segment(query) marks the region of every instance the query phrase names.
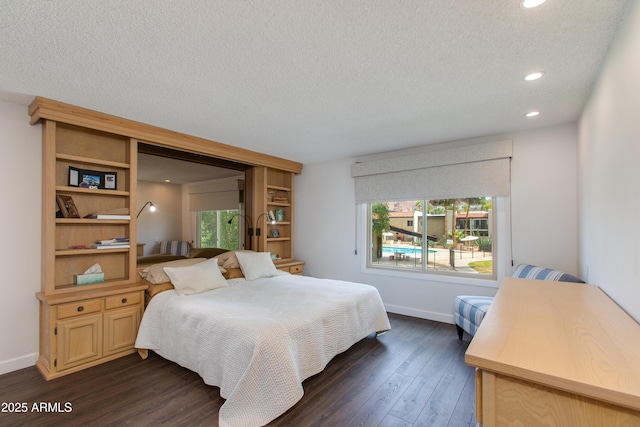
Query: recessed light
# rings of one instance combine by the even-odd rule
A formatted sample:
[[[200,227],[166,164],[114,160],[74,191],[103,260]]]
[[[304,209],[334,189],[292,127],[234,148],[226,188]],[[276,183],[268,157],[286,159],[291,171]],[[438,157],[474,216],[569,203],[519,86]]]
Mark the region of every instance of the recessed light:
[[[525,114],[526,117],[534,117],[539,115],[541,113],[537,111],[532,111]]]
[[[164,182],[169,183],[172,181],[169,179],[165,179]]]
[[[546,1],[547,0],[522,0],[521,5],[521,7],[527,9],[534,8],[540,5]]]
[[[525,76],[524,79],[526,81],[533,81],[541,78],[544,74],[543,72],[534,72]]]

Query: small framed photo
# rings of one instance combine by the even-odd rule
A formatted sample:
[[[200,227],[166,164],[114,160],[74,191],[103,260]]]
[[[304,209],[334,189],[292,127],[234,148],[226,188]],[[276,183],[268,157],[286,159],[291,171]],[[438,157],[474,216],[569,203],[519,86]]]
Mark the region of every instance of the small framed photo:
[[[65,195],[58,195],[56,196],[58,207],[64,218],[80,218],[77,208],[71,196]]]
[[[272,234],[272,237],[276,238],[280,237],[280,233],[278,229],[273,229],[271,230]]]
[[[69,166],[69,186],[94,189],[103,189],[116,190],[117,186],[117,172],[105,172],[82,169]]]

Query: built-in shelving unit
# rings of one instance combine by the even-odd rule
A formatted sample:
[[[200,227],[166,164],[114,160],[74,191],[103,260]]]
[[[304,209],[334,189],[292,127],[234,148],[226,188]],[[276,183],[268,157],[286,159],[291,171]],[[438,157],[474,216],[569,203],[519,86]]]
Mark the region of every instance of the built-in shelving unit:
[[[257,219],[255,226],[256,230],[260,229],[260,235],[256,236],[257,246],[254,246],[254,250],[269,252],[273,254],[277,254],[279,258],[277,262],[291,262],[294,258],[294,249],[293,245],[294,239],[293,231],[294,219],[294,174],[286,171],[264,167],[257,167],[253,169],[252,183],[254,190],[254,197],[251,215]]]
[[[47,100],[36,99],[30,107],[31,117],[41,122],[43,133],[42,177],[43,181],[42,216],[42,285],[39,293],[41,333],[40,353],[37,366],[45,378],[51,379],[134,352],[134,344],[143,310],[143,292],[145,287],[136,282],[135,272],[136,248],[135,218],[130,217],[135,209],[135,192],[137,176],[137,140],[128,136],[94,129],[89,121],[81,125],[72,123],[73,117],[66,120],[64,114],[41,113],[40,108],[49,104]],[[97,264],[104,274],[103,280],[88,284],[78,284],[77,276]],[[94,219],[85,217],[91,213],[115,210],[129,210],[129,219]],[[100,249],[92,247],[97,240],[108,240],[116,237],[129,238],[129,246]],[[100,177],[101,184],[92,181],[85,184],[75,179],[77,171],[82,175],[88,171],[88,176]],[[104,173],[113,178],[106,187]]]
[[[247,166],[251,184],[246,203],[250,217],[256,220],[262,212],[282,210],[283,219],[269,226],[264,215],[261,219],[263,233],[258,239],[258,250],[267,250],[280,255],[279,268],[295,274],[301,274],[303,262],[293,260],[293,174],[301,172],[302,165],[296,162],[212,141],[38,97],[29,106],[30,123],[42,125],[42,275],[41,290],[37,295],[40,302],[40,355],[36,365],[46,379],[56,378],[134,352],[134,343],[144,307],[144,288],[136,276],[136,217],[137,154],[139,142],[161,149],[172,149],[239,163]],[[105,188],[86,188],[70,184],[70,168],[115,174],[115,184]],[[77,285],[73,276],[82,273],[97,262],[104,273],[104,281],[85,285]],[[95,249],[89,247],[97,240],[107,240],[116,237],[129,238],[129,248]],[[130,218],[104,220],[85,218],[91,212],[128,209]],[[73,201],[74,217],[57,215],[59,196]],[[281,192],[287,195],[286,201],[267,201],[267,191]],[[274,228],[280,232],[279,237],[272,237]]]

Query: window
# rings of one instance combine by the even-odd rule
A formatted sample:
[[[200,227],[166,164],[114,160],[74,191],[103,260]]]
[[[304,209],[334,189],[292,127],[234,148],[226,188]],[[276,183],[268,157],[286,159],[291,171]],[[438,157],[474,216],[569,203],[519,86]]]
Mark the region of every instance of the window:
[[[475,197],[471,198],[420,200],[412,200],[389,202],[380,201],[368,204],[369,223],[368,234],[370,251],[367,264],[370,268],[397,269],[448,274],[463,274],[483,278],[495,278],[494,258],[495,224],[493,209],[493,197]]]
[[[239,249],[239,240],[238,221],[232,221],[229,225],[229,220],[240,212],[237,210],[225,210],[199,211],[196,213],[198,246],[202,248],[215,247],[231,250],[235,250]]]

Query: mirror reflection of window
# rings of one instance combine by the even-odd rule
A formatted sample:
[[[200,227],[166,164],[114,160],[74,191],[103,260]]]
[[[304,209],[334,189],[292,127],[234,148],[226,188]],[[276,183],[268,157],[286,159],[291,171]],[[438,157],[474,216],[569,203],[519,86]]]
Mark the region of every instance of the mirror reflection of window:
[[[238,227],[239,221],[232,221],[229,225],[229,220],[240,211],[236,210],[197,211],[197,231],[198,247],[205,248],[209,248],[216,247],[231,250],[235,250],[239,249],[239,232]]]

